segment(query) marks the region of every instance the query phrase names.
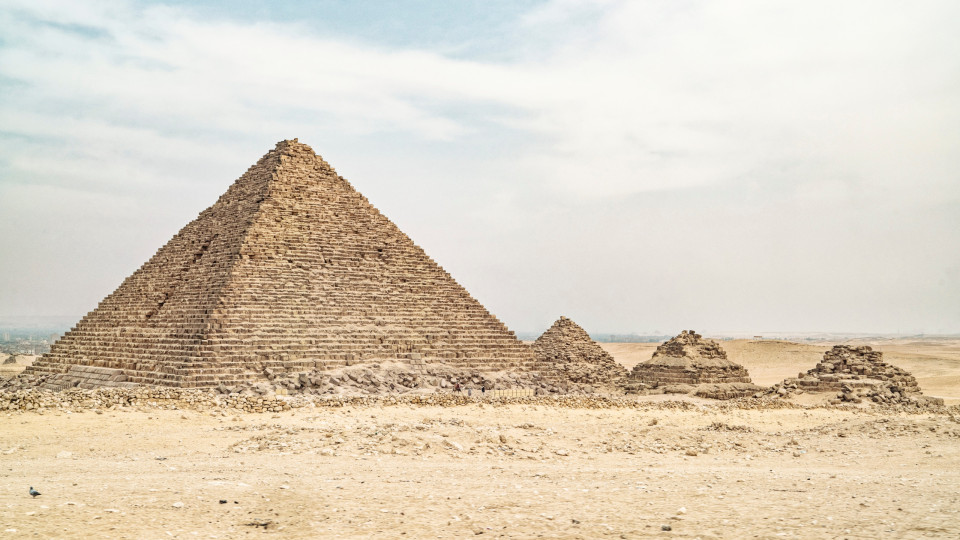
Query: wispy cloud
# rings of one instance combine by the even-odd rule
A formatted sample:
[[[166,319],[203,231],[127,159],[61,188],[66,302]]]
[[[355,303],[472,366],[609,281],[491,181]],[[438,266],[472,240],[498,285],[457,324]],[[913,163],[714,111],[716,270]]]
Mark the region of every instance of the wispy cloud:
[[[0,209],[11,220],[22,218],[38,196],[67,199],[56,190],[104,195],[83,200],[108,215],[118,196],[152,198],[151,223],[172,212],[177,224],[215,197],[225,180],[243,172],[236,160],[252,161],[273,141],[293,136],[329,144],[356,173],[387,180],[369,187],[425,242],[445,250],[470,287],[507,306],[507,316],[529,327],[535,319],[519,291],[533,281],[556,287],[558,282],[531,277],[546,269],[569,266],[586,242],[605,254],[642,241],[682,260],[687,234],[702,234],[730,251],[746,244],[761,251],[705,260],[683,280],[703,282],[683,305],[708,292],[709,279],[737,268],[731,279],[785,289],[773,272],[802,276],[790,250],[767,236],[805,245],[821,261],[851,249],[860,257],[873,253],[891,236],[936,235],[948,243],[960,241],[949,212],[960,207],[960,98],[960,42],[953,27],[960,13],[957,3],[809,2],[795,4],[552,0],[507,23],[497,54],[452,57],[427,45],[400,48],[321,35],[307,22],[204,18],[187,8],[125,2],[10,0],[0,7],[0,195]],[[507,289],[481,272],[505,272],[437,232],[436,222],[458,217],[464,236],[483,229],[474,246],[507,251],[529,272]],[[619,260],[610,255],[599,265],[576,261],[556,278],[606,284],[611,268],[625,280],[646,258],[633,250]],[[960,261],[929,246],[903,274],[917,280],[938,278]],[[853,221],[878,218],[863,207],[902,211],[893,233],[865,227],[847,244],[849,222],[832,214],[849,212]],[[576,227],[549,253],[532,253],[515,236],[545,234],[567,226],[571,218],[606,225]],[[802,288],[809,298],[825,298],[860,278],[854,271],[840,270]],[[419,211],[403,215],[412,192],[436,213],[432,222]],[[25,297],[0,295],[0,311],[17,312]],[[644,325],[650,319],[622,314],[606,316],[590,314],[605,324],[633,317],[631,324]],[[667,264],[637,274],[660,281],[673,272]],[[903,286],[901,277],[877,277],[874,286]],[[539,301],[547,311],[558,309],[545,288]],[[652,237],[627,219],[642,212],[635,220],[655,229]],[[589,306],[590,291],[577,295],[576,305]],[[795,226],[811,221],[830,224],[824,229]],[[935,294],[960,294],[948,285]],[[170,186],[190,187],[170,196]],[[734,292],[713,295],[729,301]],[[621,217],[605,215],[617,207]]]

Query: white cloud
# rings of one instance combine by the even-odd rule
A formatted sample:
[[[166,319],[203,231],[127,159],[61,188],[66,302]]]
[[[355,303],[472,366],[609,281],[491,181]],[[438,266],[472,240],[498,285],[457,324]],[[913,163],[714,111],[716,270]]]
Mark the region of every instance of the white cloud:
[[[950,210],[960,206],[960,131],[960,43],[952,26],[960,12],[956,3],[807,2],[799,4],[558,0],[546,3],[517,22],[498,62],[451,58],[429,50],[399,49],[320,36],[304,23],[207,21],[181,9],[112,3],[13,0],[0,9],[0,138],[0,211],[23,216],[35,203],[20,185],[51,186],[48,197],[66,197],[63,190],[153,198],[156,218],[168,211],[177,228],[278,139],[296,136],[339,158],[331,161],[349,178],[365,177],[392,217],[411,226],[410,235],[449,254],[443,257],[472,290],[508,306],[506,318],[529,328],[535,318],[523,291],[534,274],[538,312],[559,309],[549,291],[575,281],[576,306],[590,306],[594,294],[616,299],[621,289],[638,298],[651,292],[628,279],[657,281],[660,295],[674,287],[682,300],[675,317],[696,310],[697,298],[729,301],[751,283],[792,294],[803,272],[790,245],[802,245],[814,261],[851,253],[862,260],[880,250],[890,234],[868,224],[881,211],[899,210],[893,228],[901,242],[913,235],[938,237],[941,245],[960,242]],[[864,276],[858,263],[800,286],[797,304],[840,295]],[[923,242],[901,275],[936,281],[960,261]],[[649,316],[597,307],[595,324],[668,327]],[[719,253],[699,260],[684,244],[709,237]],[[500,288],[492,272],[512,272],[523,286]],[[511,253],[511,262],[481,261],[480,249]],[[917,288],[918,300],[898,296],[899,306],[916,307],[933,293]],[[880,276],[866,284],[910,288],[906,281]],[[655,247],[665,255],[651,267],[639,246]],[[710,289],[719,275],[739,284],[724,292]],[[448,235],[451,229],[476,238],[470,248]],[[0,312],[18,312],[24,298],[3,302]],[[109,234],[114,221],[76,237]],[[529,247],[518,235],[549,246],[549,254]],[[783,325],[810,326],[804,319],[784,314]],[[111,202],[83,201],[109,216]],[[541,236],[565,229],[564,241],[548,242]],[[894,255],[882,254],[879,264],[902,267]],[[851,223],[865,224],[846,242]],[[936,296],[960,294],[948,284]]]

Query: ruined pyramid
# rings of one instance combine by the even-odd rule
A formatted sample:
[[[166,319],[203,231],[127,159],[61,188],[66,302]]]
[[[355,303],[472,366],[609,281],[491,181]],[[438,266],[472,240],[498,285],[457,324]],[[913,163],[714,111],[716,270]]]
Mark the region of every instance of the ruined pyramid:
[[[693,331],[685,331],[657,347],[651,359],[635,365],[631,373],[632,378],[653,386],[673,384],[691,385],[725,383],[751,383],[749,375],[745,368],[729,360],[725,352],[716,341],[705,339]]]
[[[545,376],[557,382],[567,381],[572,383],[596,385],[617,385],[627,374],[627,370],[594,341],[584,329],[568,318],[562,316],[533,343],[534,354],[539,363],[538,369]]]
[[[771,389],[771,392],[785,397],[796,391],[813,392],[837,392],[837,401],[859,403],[865,400],[886,404],[901,403],[922,403],[942,405],[943,399],[924,396],[915,377],[907,371],[883,361],[883,352],[875,351],[869,346],[837,345],[824,353],[822,361],[813,368],[795,378],[787,379]]]
[[[249,383],[263,379],[265,373],[332,369],[355,363],[392,359],[416,365],[431,361],[478,372],[498,370],[524,371],[534,368],[533,352],[311,149],[295,140],[280,142],[244,174],[216,202],[185,227],[60,340],[25,373],[46,381],[47,388],[149,385],[200,387]]]

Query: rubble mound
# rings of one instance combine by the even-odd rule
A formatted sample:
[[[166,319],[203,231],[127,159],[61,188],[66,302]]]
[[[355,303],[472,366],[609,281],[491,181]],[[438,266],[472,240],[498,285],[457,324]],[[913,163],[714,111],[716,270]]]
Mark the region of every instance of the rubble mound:
[[[729,360],[725,352],[716,341],[707,339],[691,330],[685,331],[657,347],[651,359],[636,365],[630,375],[639,381],[657,386],[667,384],[684,384],[695,385],[707,383],[752,383],[749,375],[745,368]]]
[[[661,388],[670,393],[688,389],[696,396],[718,399],[731,399],[752,395],[761,389],[753,384],[746,369],[728,359],[726,353],[716,341],[706,339],[692,330],[684,330],[677,336],[658,346],[651,359],[636,365],[630,374],[631,380],[630,390],[642,392],[642,388]]]
[[[561,392],[553,382],[545,380],[539,372],[483,371],[463,369],[444,363],[427,363],[411,364],[403,361],[389,360],[380,362],[364,363],[327,370],[315,370],[295,373],[269,368],[264,371],[262,379],[252,383],[232,384],[224,382],[212,389],[221,394],[263,395],[268,394],[284,395],[349,396],[453,393],[458,384],[463,395],[485,395],[544,395]],[[57,391],[102,389],[133,390],[152,387],[136,385],[114,378],[118,375],[107,368],[79,366],[83,370],[75,371],[76,365],[70,372],[70,377],[83,377],[84,382],[77,384],[63,384],[62,374],[26,375],[11,380],[0,380],[0,393],[9,393],[38,388]],[[567,385],[562,393],[567,394],[593,393],[589,387]],[[97,384],[104,379],[115,384]]]
[[[697,385],[692,394],[698,397],[721,400],[734,399],[755,395],[761,388],[751,383],[721,383],[713,384],[709,383]]]
[[[837,392],[836,402],[860,403],[867,400],[877,403],[889,404],[923,402],[943,405],[942,399],[923,396],[920,388],[914,376],[901,368],[885,363],[882,359],[883,353],[868,346],[855,347],[846,345],[836,345],[824,354],[823,359],[813,368],[804,373],[799,373],[797,378],[787,379],[771,388],[770,392],[785,397],[797,392]]]
[[[54,389],[155,385],[188,388],[250,385],[267,380],[266,369],[292,374],[331,370],[379,360],[443,363],[466,372],[529,371],[535,363],[532,351],[419,247],[308,146],[295,140],[281,141],[231,185],[215,204],[202,212],[51,347],[51,351],[25,370],[27,376],[50,375],[45,388]]]
[[[593,340],[585,330],[569,318],[562,316],[531,345],[538,363],[538,370],[542,372],[547,379],[560,383],[566,382],[596,386],[619,386],[628,375],[627,370]]]

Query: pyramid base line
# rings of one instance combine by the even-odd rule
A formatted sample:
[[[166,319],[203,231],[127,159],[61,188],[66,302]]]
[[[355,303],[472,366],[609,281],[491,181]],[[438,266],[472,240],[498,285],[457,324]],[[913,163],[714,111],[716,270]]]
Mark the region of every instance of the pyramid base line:
[[[51,391],[146,388],[212,389],[221,394],[252,394],[371,395],[446,392],[453,392],[458,386],[464,395],[513,395],[556,395],[686,393],[717,399],[733,399],[748,396],[763,390],[751,384],[665,384],[655,388],[642,384],[638,385],[630,377],[618,376],[607,379],[596,373],[565,369],[549,369],[545,365],[543,371],[524,369],[481,370],[454,366],[441,362],[431,362],[416,358],[405,358],[362,362],[348,362],[318,369],[312,361],[309,369],[296,370],[293,366],[261,365],[253,372],[248,365],[243,377],[236,376],[210,381],[204,386],[189,386],[198,382],[179,377],[145,376],[142,371],[127,372],[123,369],[100,366],[68,365],[62,371],[34,370],[0,383],[0,391],[10,392],[35,388]],[[157,384],[153,381],[161,381],[168,384]]]
[[[769,389],[768,394],[784,397],[805,393],[837,393],[832,403],[854,403],[871,402],[879,404],[944,404],[942,399],[923,395],[915,377],[905,370],[882,361],[882,352],[873,350],[868,346],[855,347],[846,345],[837,345],[825,353],[823,359],[813,369],[799,373],[797,378],[789,378]]]
[[[539,395],[558,394],[593,394],[598,390],[593,386],[565,380],[553,373],[545,374],[522,365],[512,366],[508,362],[504,368],[496,370],[457,366],[442,362],[431,362],[418,358],[404,358],[358,362],[351,361],[323,365],[322,369],[317,369],[318,362],[283,366],[273,363],[251,366],[247,364],[243,372],[238,373],[221,370],[221,379],[213,379],[209,369],[202,369],[204,374],[192,379],[181,373],[147,373],[103,366],[57,365],[58,371],[49,366],[30,370],[13,379],[0,382],[0,390],[8,392],[33,388],[54,391],[77,389],[165,387],[187,389],[213,389],[222,394],[249,392],[262,393],[333,395],[358,395],[421,392],[454,391],[458,385],[465,395],[475,393],[482,395],[486,392]]]
[[[628,371],[618,364],[613,365],[582,362],[560,362],[552,360],[542,361],[538,363],[539,370],[546,380],[556,385],[560,385],[569,383],[605,387],[622,387],[627,379]]]
[[[848,403],[858,404],[865,402],[890,405],[903,404],[917,404],[944,405],[944,399],[923,395],[914,381],[904,380],[897,381],[858,377],[838,377],[827,375],[825,381],[822,374],[820,379],[808,376],[794,379],[788,379],[766,390],[764,394],[782,397],[790,397],[806,393],[813,394],[836,394],[829,402],[833,404]]]
[[[21,377],[45,379],[44,388],[55,390],[72,387],[88,388],[105,387],[128,387],[135,385],[187,388],[215,388],[219,386],[248,386],[270,379],[281,373],[296,374],[318,372],[329,372],[355,365],[393,362],[406,363],[414,372],[434,363],[417,353],[408,353],[392,359],[373,358],[360,360],[350,358],[311,360],[286,360],[282,355],[230,361],[204,362],[185,362],[172,366],[168,363],[138,360],[122,361],[94,361],[84,358],[78,363],[41,359],[25,369]],[[477,373],[504,371],[519,373],[536,373],[531,361],[498,358],[472,358],[452,361],[438,358],[435,363],[453,367],[464,372]]]
[[[695,384],[677,383],[652,386],[634,381],[628,381],[625,385],[626,394],[640,395],[681,394],[696,397],[720,400],[728,400],[749,397],[759,397],[766,394],[767,388],[758,386],[752,383],[735,382],[729,383],[705,383]]]
[[[703,367],[692,369],[684,367],[652,366],[647,367],[640,364],[633,369],[630,375],[631,380],[654,388],[659,386],[680,384],[689,385],[743,383],[748,384],[752,382],[747,371],[743,367],[735,366],[721,368],[715,367]]]

